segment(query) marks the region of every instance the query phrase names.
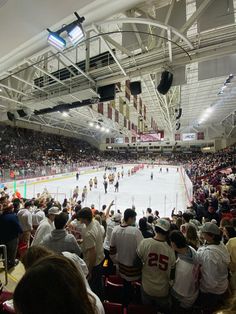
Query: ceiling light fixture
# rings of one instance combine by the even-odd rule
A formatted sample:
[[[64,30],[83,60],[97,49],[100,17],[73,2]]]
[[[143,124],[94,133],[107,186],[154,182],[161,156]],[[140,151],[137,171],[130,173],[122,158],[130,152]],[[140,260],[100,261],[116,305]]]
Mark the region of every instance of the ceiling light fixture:
[[[64,117],[68,117],[70,115],[66,112],[62,112],[62,116]]]
[[[89,126],[92,127],[94,126],[94,123],[93,122],[89,122]]]
[[[85,34],[83,29],[82,24],[85,19],[84,17],[80,17],[77,12],[74,12],[75,16],[76,16],[77,20],[69,24],[64,26],[58,30],[54,32],[52,32],[48,27],[47,30],[49,32],[48,39],[48,43],[57,49],[63,51],[66,47],[66,41],[61,35],[62,33],[67,32],[68,37],[71,42],[74,46],[76,45],[85,38]]]

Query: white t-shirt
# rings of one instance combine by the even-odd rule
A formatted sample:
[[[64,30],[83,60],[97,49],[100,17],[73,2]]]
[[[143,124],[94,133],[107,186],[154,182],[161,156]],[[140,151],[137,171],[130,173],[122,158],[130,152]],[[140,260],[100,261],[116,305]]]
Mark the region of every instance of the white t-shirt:
[[[197,299],[199,290],[198,280],[199,278],[199,270],[200,268],[197,262],[197,252],[192,248],[188,246],[188,255],[183,255],[179,254],[176,263],[175,278],[173,287],[173,295],[179,300],[182,307],[187,308],[191,307]]]
[[[113,231],[111,236],[110,247],[110,254],[112,258],[115,263],[117,262],[119,267],[120,276],[128,281],[136,280],[140,278],[140,268],[133,266],[135,261],[136,255],[136,251],[138,246],[143,239],[142,234],[138,228],[131,226],[124,226],[120,225],[115,227]]]
[[[73,234],[74,235],[76,239],[82,239],[83,237],[83,233],[84,233],[86,229],[86,225],[81,223],[76,219],[74,220],[69,224],[68,228],[69,232]]]
[[[114,228],[120,224],[119,222],[115,222],[115,221],[111,219],[107,222],[106,235],[104,242],[104,249],[109,251],[110,249],[110,244],[112,232]]]
[[[23,208],[24,209],[20,209],[17,215],[19,220],[20,225],[23,231],[31,231],[32,229],[32,216],[31,212],[27,209]]]
[[[224,244],[220,243],[218,246],[213,244],[204,246],[199,248],[197,252],[197,257],[199,265],[200,263],[201,269],[200,290],[204,293],[223,294],[227,290],[228,284],[228,266],[230,262],[230,257],[228,252]]]
[[[158,297],[164,297],[168,295],[169,291],[169,285],[170,275],[171,269],[175,268],[175,264],[176,260],[174,252],[172,248],[164,241],[160,241],[154,238],[149,238],[143,240],[140,244],[137,250],[137,254],[143,263],[142,274],[142,285],[145,293],[151,296]]]
[[[37,209],[33,211],[32,214],[32,222],[33,226],[38,226],[43,219],[45,218],[45,214],[43,210],[41,209]]]
[[[103,232],[101,226],[98,221],[94,220],[86,227],[86,228],[83,234],[83,243],[82,241],[81,247],[86,264],[88,265],[89,261],[88,260],[87,251],[92,248],[95,247],[96,251],[96,261],[95,266],[99,265],[103,260],[105,256],[104,257],[103,242]]]
[[[51,231],[55,229],[54,224],[55,223],[51,222],[47,217],[41,221],[37,229],[33,240],[31,245],[40,245],[40,244],[45,236],[51,233]]]

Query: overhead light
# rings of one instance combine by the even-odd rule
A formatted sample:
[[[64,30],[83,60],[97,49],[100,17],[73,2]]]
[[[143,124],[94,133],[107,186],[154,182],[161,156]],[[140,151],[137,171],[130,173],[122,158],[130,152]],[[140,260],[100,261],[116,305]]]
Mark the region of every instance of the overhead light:
[[[74,26],[71,27],[71,30],[68,31],[68,36],[70,40],[73,45],[76,45],[85,38],[85,36],[82,26],[79,22],[76,22]]]
[[[56,32],[52,32],[48,29],[47,29],[49,32],[48,39],[47,39],[49,44],[55,47],[56,49],[60,50],[64,50],[66,46],[66,41]]]
[[[0,88],[0,92],[2,92],[2,88]]]
[[[69,114],[66,112],[62,112],[62,116],[67,117],[68,117]]]
[[[105,132],[108,133],[111,131],[108,129],[106,129]]]
[[[89,126],[92,127],[94,126],[94,123],[93,122],[89,122]]]
[[[213,108],[211,107],[210,107],[206,109],[206,113],[210,114],[211,113],[213,112]]]
[[[105,127],[101,127],[101,131],[105,131]]]
[[[61,50],[65,49],[66,45],[66,43],[65,39],[61,37],[62,33],[66,32],[69,38],[73,45],[77,45],[79,42],[85,38],[85,34],[82,26],[82,22],[86,19],[84,17],[80,17],[77,13],[78,12],[74,12],[74,13],[77,18],[77,20],[67,25],[65,25],[59,29],[57,31],[53,32],[48,29],[47,30],[49,33],[48,39],[48,43],[53,46],[59,50]]]
[[[96,129],[100,129],[100,127],[97,123],[96,128]]]

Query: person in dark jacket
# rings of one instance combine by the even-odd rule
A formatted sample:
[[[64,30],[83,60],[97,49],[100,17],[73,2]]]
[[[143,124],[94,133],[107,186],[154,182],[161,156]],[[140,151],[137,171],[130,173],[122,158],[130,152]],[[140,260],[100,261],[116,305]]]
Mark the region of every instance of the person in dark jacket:
[[[16,259],[17,249],[18,247],[19,235],[22,234],[22,230],[19,223],[18,218],[14,212],[14,206],[10,203],[8,203],[3,205],[2,211],[0,214],[0,244],[2,245],[6,245],[7,249],[7,259],[8,269],[9,269],[17,265],[19,261],[17,260]]]
[[[139,228],[144,238],[153,238],[154,236],[154,232],[151,232],[153,231],[149,229],[151,228],[148,228],[147,220],[146,217],[144,217],[140,219],[139,222]]]

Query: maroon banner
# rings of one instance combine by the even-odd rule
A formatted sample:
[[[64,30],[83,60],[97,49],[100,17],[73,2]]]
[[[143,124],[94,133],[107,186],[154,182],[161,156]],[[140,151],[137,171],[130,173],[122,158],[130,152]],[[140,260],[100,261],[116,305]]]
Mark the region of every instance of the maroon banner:
[[[131,140],[132,143],[135,143],[136,141],[136,137],[132,137]]]
[[[137,95],[134,95],[133,98],[133,104],[135,108],[136,109],[137,109],[137,105],[138,101]]]
[[[144,120],[146,120],[146,106],[144,104]]]
[[[142,114],[142,100],[140,96],[139,101],[139,112],[141,116]]]
[[[129,137],[125,137],[125,143],[129,143]]]
[[[98,113],[103,114],[103,103],[98,103]]]
[[[114,144],[115,143],[115,139],[113,138],[111,138],[111,143]]]
[[[106,144],[109,144],[110,142],[110,138],[106,138]]]
[[[179,134],[175,134],[175,141],[180,141],[181,139],[181,135]]]
[[[112,107],[109,103],[107,104],[108,108],[108,118],[111,119],[112,119]]]
[[[198,132],[197,135],[197,140],[204,140],[204,132]]]
[[[125,83],[125,97],[130,101],[131,96],[130,87],[130,82],[128,79]]]
[[[124,119],[124,127],[127,128],[127,120],[125,116]]]
[[[119,111],[117,110],[115,110],[115,122],[119,123]]]
[[[131,123],[132,122],[128,121],[128,130],[131,130]]]

